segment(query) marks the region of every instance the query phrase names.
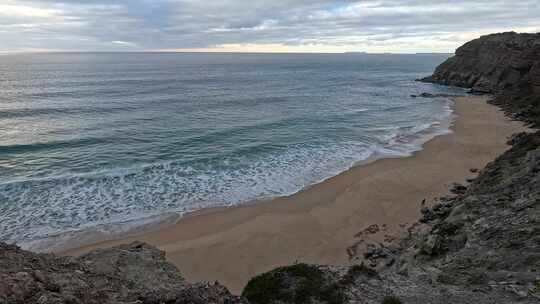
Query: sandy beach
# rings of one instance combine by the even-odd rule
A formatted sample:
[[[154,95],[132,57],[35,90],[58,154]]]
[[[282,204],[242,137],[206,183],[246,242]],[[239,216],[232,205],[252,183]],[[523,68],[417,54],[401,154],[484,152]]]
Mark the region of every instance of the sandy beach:
[[[487,104],[485,97],[462,97],[455,100],[456,119],[452,127],[453,133],[436,137],[424,145],[424,149],[407,158],[380,159],[366,165],[358,166],[291,196],[239,207],[207,210],[184,217],[175,224],[159,230],[118,240],[101,242],[65,252],[66,255],[76,255],[95,249],[138,240],[150,243],[166,251],[168,259],[175,264],[189,281],[218,281],[231,289],[232,293],[239,293],[250,278],[259,273],[297,261],[324,264],[351,264],[348,249],[359,241],[357,234],[375,223],[382,230],[368,236],[379,241],[399,236],[419,218],[423,199],[427,205],[435,202],[439,197],[447,195],[453,182],[465,183],[466,178],[475,177],[470,168],[482,168],[490,161],[507,149],[506,141],[510,135],[526,129],[520,122],[510,121],[497,107]]]

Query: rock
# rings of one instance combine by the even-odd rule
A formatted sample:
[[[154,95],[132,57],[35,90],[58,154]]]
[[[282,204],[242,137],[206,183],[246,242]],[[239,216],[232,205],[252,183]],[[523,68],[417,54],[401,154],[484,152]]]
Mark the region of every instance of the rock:
[[[424,92],[418,95],[410,95],[410,97],[415,98],[421,97],[422,98],[436,98],[441,97],[446,98],[450,98],[464,96],[464,95],[446,94],[438,93],[440,94],[433,94]]]
[[[455,194],[460,195],[464,194],[467,191],[467,187],[464,186],[458,183],[454,183],[450,191]]]
[[[528,133],[526,132],[522,132],[514,134],[513,134],[507,142],[508,145],[512,145],[512,146],[518,143],[524,139],[525,138],[526,138]]]
[[[378,225],[376,224],[372,224],[374,225],[370,225],[368,228],[367,227],[364,231],[370,234],[374,234],[380,231],[380,229]]]
[[[85,303],[92,304],[113,303],[117,304],[126,303],[248,303],[238,297],[231,295],[225,287],[203,283],[191,284],[185,281],[178,270],[170,263],[166,261],[164,252],[144,243],[137,242],[108,249],[97,250],[77,258],[59,257],[49,254],[37,254],[22,250],[16,246],[0,243],[0,303],[26,304],[37,303]]]
[[[380,258],[384,258],[388,256],[386,252],[384,251],[382,247],[379,247],[373,244],[368,244],[366,252],[364,253],[364,257],[369,260],[370,259],[371,259],[375,260]]]

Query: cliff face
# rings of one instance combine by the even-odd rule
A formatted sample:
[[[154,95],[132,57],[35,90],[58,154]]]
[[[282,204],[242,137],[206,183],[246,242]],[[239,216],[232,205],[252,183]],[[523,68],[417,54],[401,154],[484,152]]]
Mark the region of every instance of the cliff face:
[[[456,54],[437,67],[433,75],[422,79],[420,81],[470,88],[474,91],[495,94],[495,98],[491,102],[503,108],[510,116],[524,121],[535,127],[540,127],[540,33],[534,34],[519,34],[512,32],[487,35],[469,42],[457,49]]]
[[[13,304],[55,304],[68,303],[73,304],[140,303],[200,304],[215,303],[247,303],[238,297],[232,296],[225,287],[217,284],[190,284],[184,280],[175,266],[166,261],[164,252],[143,243],[134,243],[104,250],[98,250],[77,258],[59,257],[49,254],[38,254],[22,250],[15,246],[0,243],[0,303]]]
[[[450,58],[438,67],[432,76],[422,79],[424,81],[469,88],[479,92],[496,93],[517,89],[529,89],[540,94],[540,34],[519,34],[512,32],[488,35],[467,43],[456,50],[455,56]]]

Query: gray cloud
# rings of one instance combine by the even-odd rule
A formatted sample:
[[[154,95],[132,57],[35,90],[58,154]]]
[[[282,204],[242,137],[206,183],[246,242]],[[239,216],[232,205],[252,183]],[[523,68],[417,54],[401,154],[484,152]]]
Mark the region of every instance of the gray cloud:
[[[205,48],[224,45],[280,45],[300,48],[359,50],[451,51],[463,42],[483,33],[503,30],[540,31],[540,5],[538,0],[505,1],[499,0],[446,0],[374,0],[354,1],[246,0],[203,1],[195,0],[122,0],[117,1],[95,0],[8,0],[0,4],[0,38],[2,42],[1,50],[53,49],[68,50],[132,50]]]

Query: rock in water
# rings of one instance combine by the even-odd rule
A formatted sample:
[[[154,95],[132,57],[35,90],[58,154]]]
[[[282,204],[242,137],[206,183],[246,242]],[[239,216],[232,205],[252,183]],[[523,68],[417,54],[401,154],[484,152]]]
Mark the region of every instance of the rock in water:
[[[422,98],[436,98],[440,97],[447,98],[460,97],[465,95],[446,94],[433,94],[424,92],[419,95],[410,95],[410,97],[415,98],[421,97]]]
[[[85,304],[124,303],[187,303],[193,304],[214,303],[248,303],[238,297],[231,295],[227,289],[221,285],[203,283],[191,284],[185,281],[175,266],[165,260],[165,253],[152,246],[138,242],[113,248],[94,251],[80,257],[58,257],[51,254],[38,254],[22,250],[16,246],[0,243],[0,303],[12,304],[79,303]]]

